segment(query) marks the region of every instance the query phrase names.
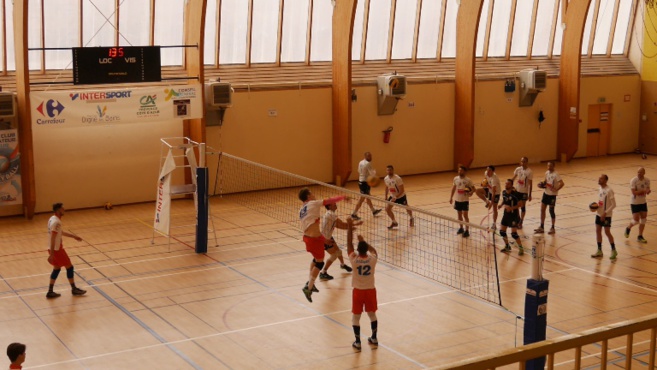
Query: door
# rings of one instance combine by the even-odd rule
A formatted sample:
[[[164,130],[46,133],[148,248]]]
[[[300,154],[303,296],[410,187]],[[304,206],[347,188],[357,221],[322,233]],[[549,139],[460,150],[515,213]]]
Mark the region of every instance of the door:
[[[587,157],[608,155],[609,147],[611,120],[611,104],[596,104],[594,105],[589,105],[588,114],[587,137]]]

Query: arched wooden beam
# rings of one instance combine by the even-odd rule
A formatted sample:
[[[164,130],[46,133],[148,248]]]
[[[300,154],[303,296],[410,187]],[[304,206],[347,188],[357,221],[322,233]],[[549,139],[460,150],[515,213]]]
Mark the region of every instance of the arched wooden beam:
[[[186,47],[184,53],[185,59],[184,63],[186,72],[188,77],[188,84],[204,83],[203,55],[204,45],[205,13],[206,12],[207,0],[192,0],[186,2],[185,6],[184,21],[184,43],[187,45],[198,45],[198,47]],[[203,118],[183,120],[183,135],[194,141],[201,143],[206,143],[205,114]],[[185,173],[186,183],[191,183],[191,174],[187,172]]]
[[[474,89],[475,73],[475,58],[477,33],[483,0],[461,1],[457,17],[457,38],[455,80],[455,111],[454,134],[454,169],[460,164],[470,166],[474,159],[474,131],[475,93]]]
[[[588,10],[591,0],[571,0],[568,4],[565,19],[566,28],[563,33],[562,52],[560,62],[559,93],[559,115],[557,134],[557,159],[571,160],[577,151],[578,147],[580,79],[581,65],[581,51],[584,28]]]
[[[351,158],[352,154],[352,144],[351,121],[352,117],[351,96],[352,85],[351,80],[352,73],[351,62],[352,36],[357,0],[340,0],[335,2],[333,11],[332,30],[332,77],[333,81],[332,88],[333,158],[333,175],[336,185],[341,186],[347,182],[352,170]]]
[[[34,167],[34,151],[31,118],[31,109],[29,97],[30,91],[30,85],[28,51],[28,0],[18,0],[14,2],[13,19],[16,72],[16,89],[18,101],[17,119],[18,127],[18,141],[20,149],[22,199],[24,216],[29,219],[33,218],[35,210],[36,200],[35,174]]]

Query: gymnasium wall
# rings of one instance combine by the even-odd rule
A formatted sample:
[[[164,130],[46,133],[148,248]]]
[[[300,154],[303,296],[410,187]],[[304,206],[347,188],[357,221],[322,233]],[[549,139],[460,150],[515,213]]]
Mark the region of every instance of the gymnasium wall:
[[[182,136],[181,122],[163,122],[79,128],[34,127],[37,212],[49,212],[52,202],[61,201],[69,208],[98,207],[109,201],[115,204],[151,201],[155,199],[161,147],[159,138]],[[233,97],[233,106],[227,110],[222,127],[212,126],[207,128],[207,144],[217,149],[290,172],[327,182],[332,180],[331,90],[327,88],[303,88],[298,90],[236,92]],[[409,85],[406,98],[399,101],[395,115],[377,116],[376,86],[356,86],[357,101],[353,103],[352,180],[356,178],[357,164],[366,150],[373,153],[375,168],[380,175],[385,175],[385,165],[393,163],[398,173],[404,175],[452,170],[454,106],[454,85],[450,82]],[[533,107],[518,107],[518,93],[503,93],[503,81],[484,81],[476,83],[475,160],[471,167],[516,163],[523,154],[529,156],[531,162],[554,159],[556,155],[556,127],[558,96],[557,79],[549,79],[546,91],[539,94]],[[610,153],[631,152],[638,144],[640,78],[636,76],[583,78],[582,82],[580,111],[582,122],[586,122],[587,104],[596,104],[600,96],[613,105]],[[586,152],[585,125],[581,123],[579,156]],[[214,185],[216,157],[209,157],[211,191]],[[393,126],[390,143],[384,144],[382,131]],[[207,114],[209,123],[217,123],[216,111]],[[546,119],[540,127],[537,118],[541,109]],[[630,102],[624,102],[625,95],[630,95]],[[173,182],[181,182],[179,175]]]

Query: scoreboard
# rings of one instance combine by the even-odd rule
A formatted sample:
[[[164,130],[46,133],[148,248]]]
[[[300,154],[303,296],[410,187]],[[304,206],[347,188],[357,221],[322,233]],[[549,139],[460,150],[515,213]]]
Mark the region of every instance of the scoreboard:
[[[119,47],[80,47],[72,48],[73,58],[73,76],[75,85],[127,83],[140,82],[161,82],[161,59],[159,46],[121,46]]]

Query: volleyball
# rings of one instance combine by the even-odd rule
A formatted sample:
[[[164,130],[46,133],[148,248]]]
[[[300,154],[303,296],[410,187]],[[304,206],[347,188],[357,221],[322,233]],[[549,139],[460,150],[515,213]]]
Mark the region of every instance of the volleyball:
[[[467,195],[470,196],[473,194],[473,189],[471,187],[467,186],[466,185],[465,189],[464,189]]]
[[[599,204],[597,202],[593,202],[589,204],[589,208],[591,212],[596,212],[598,209],[599,208]]]
[[[538,188],[545,189],[546,187],[546,185],[545,181],[542,181],[537,184]]]
[[[482,188],[483,187],[487,187],[488,186],[488,182],[486,178],[485,177],[481,183]]]
[[[367,182],[370,187],[375,187],[379,185],[380,180],[378,177],[374,176],[370,176],[367,178]]]
[[[104,209],[107,210],[111,210],[113,208],[113,204],[112,206],[111,202],[106,202],[104,206]]]

